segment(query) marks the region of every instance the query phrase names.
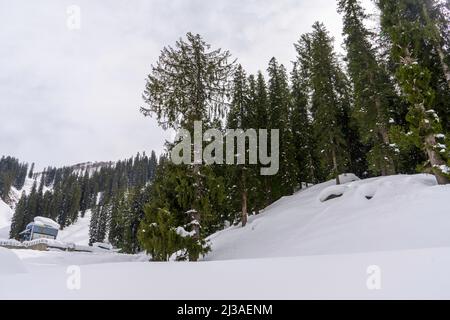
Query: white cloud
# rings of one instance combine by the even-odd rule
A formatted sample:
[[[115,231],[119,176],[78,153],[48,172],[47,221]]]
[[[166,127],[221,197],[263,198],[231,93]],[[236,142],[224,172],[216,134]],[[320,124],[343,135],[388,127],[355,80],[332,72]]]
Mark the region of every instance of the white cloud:
[[[0,2],[0,143],[0,154],[14,155],[24,161],[37,162],[40,166],[69,164],[92,160],[114,160],[130,156],[138,151],[155,149],[161,152],[165,138],[170,136],[159,128],[153,119],[143,117],[137,110],[142,104],[141,96],[145,83],[145,78],[163,46],[172,44],[188,31],[202,34],[213,46],[228,49],[250,73],[265,68],[273,55],[290,69],[290,62],[296,57],[293,45],[302,33],[309,32],[314,20],[323,21],[339,43],[341,39],[341,18],[336,12],[336,2],[332,0],[214,0],[210,1],[190,0],[133,0],[33,1],[18,0]],[[66,8],[73,4],[81,7],[81,30],[71,32],[66,25]]]

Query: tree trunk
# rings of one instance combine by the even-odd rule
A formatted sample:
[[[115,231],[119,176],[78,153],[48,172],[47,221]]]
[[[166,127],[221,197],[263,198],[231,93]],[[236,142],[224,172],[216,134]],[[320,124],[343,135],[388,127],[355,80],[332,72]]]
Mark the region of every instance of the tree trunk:
[[[198,241],[200,240],[200,226],[201,214],[198,210],[195,205],[194,205],[194,209],[191,212],[191,221],[195,221],[197,222],[193,224],[193,228],[194,234],[192,238]],[[197,184],[195,188],[195,197],[194,204],[199,202],[200,196],[201,198],[200,191],[201,185],[200,170],[200,165],[195,163],[193,169],[195,180]],[[197,256],[189,256],[189,260],[192,261],[197,261],[199,257]]]
[[[395,165],[393,159],[388,154],[384,153],[383,152],[383,156],[387,158],[386,160],[384,157],[383,162],[382,175],[384,176],[391,175],[395,174]],[[390,146],[390,140],[387,128],[384,125],[380,126],[379,131],[382,140],[383,146],[383,147],[387,147],[386,148]]]
[[[379,96],[376,96],[375,101],[375,106],[377,114],[377,120],[383,123],[379,127],[379,134],[381,138],[381,142],[383,146],[382,150],[390,145],[390,141],[388,131],[385,125],[381,120],[386,116],[382,114],[382,110],[381,103]],[[393,159],[387,154],[383,151],[383,160],[381,171],[382,176],[385,176],[395,174],[395,167]],[[370,81],[374,81],[372,73],[370,76]],[[385,164],[387,160],[387,165]]]
[[[434,132],[432,132],[426,136],[424,141],[425,147],[426,152],[428,157],[428,160],[431,166],[431,169],[435,176],[438,184],[443,185],[450,183],[449,179],[438,169],[435,168],[445,164],[444,160],[441,157],[439,153],[435,149],[437,144]],[[419,105],[418,108],[424,115],[424,118],[427,119],[425,107],[423,105]],[[426,127],[429,130],[431,126],[429,121]]]
[[[241,219],[242,223],[242,227],[246,227],[245,226],[247,223],[248,218],[247,207],[247,192],[245,189],[242,193],[242,215]]]
[[[340,181],[338,167],[336,153],[334,145],[333,140],[331,140],[332,142],[332,156],[334,172],[336,176],[336,184],[339,185],[340,185]]]
[[[436,166],[446,165],[438,153],[434,148],[436,144],[436,140],[434,134],[430,134],[426,137],[425,141],[426,145],[426,150],[430,164],[432,168],[432,172],[433,172],[439,185],[443,185],[448,184],[450,183],[450,181],[443,173],[438,170],[435,169]]]
[[[243,168],[242,175],[242,206],[241,217],[242,227],[246,227],[245,226],[247,223],[248,218],[247,205],[247,199],[248,197],[247,192],[246,185],[245,168]]]

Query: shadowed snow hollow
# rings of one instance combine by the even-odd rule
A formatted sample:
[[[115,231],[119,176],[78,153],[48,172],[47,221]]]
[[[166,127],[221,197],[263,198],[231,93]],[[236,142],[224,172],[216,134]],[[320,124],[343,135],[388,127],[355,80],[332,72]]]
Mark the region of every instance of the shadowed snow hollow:
[[[241,259],[250,258],[302,256],[307,255],[334,254],[415,249],[450,246],[450,211],[446,210],[450,196],[450,186],[438,186],[433,175],[401,175],[360,180],[353,175],[345,175],[343,186],[337,186],[331,181],[311,187],[291,196],[282,198],[267,208],[260,215],[251,217],[246,227],[235,226],[211,235],[212,251],[205,260]]]

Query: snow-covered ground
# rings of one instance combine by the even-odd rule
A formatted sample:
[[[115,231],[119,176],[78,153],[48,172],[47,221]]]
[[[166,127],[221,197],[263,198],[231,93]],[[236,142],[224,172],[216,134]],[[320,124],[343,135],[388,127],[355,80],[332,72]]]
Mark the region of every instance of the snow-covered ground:
[[[31,298],[77,299],[84,298],[127,299],[233,299],[369,298],[450,298],[450,278],[447,273],[450,268],[450,186],[437,186],[434,177],[429,175],[397,176],[356,181],[356,177],[349,175],[343,177],[346,187],[339,187],[340,197],[323,202],[331,194],[337,194],[333,181],[317,185],[276,202],[259,215],[250,217],[246,228],[232,227],[210,236],[213,251],[202,261],[195,263],[184,262],[150,263],[144,255],[123,255],[115,253],[87,253],[43,252],[28,250],[0,250],[0,261],[11,268],[0,269],[0,299]],[[73,226],[73,239],[85,239],[88,216]],[[60,234],[70,240],[69,228]]]
[[[206,260],[299,256],[323,254],[333,254],[416,249],[439,247],[450,247],[450,186],[438,186],[432,175],[399,176],[384,178],[376,178],[351,182],[339,187],[347,189],[342,197],[322,202],[323,194],[330,190],[332,194],[336,188],[333,181],[317,185],[276,202],[259,215],[250,217],[249,222],[245,228],[236,227],[217,233],[211,237],[213,250]]]
[[[87,210],[84,217],[79,216],[77,221],[73,224],[65,228],[59,232],[58,236],[58,240],[65,242],[71,243],[75,243],[81,245],[89,245],[89,227],[91,216],[91,210]]]
[[[12,215],[13,215],[13,211],[1,198],[0,201],[0,239],[5,239],[9,238],[9,233]]]

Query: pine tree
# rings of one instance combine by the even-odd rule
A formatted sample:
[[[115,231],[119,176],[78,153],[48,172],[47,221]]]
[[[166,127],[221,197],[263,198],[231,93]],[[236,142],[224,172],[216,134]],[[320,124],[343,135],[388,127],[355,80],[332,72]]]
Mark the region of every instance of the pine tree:
[[[255,80],[250,80],[250,102],[251,118],[250,116],[251,127],[261,129],[267,129],[270,127],[269,120],[269,101],[266,82],[262,73],[258,72]],[[269,205],[270,201],[270,181],[271,177],[260,174],[261,164],[257,164],[254,169],[256,172],[254,175],[257,181],[254,186],[255,200],[255,211],[257,214],[260,210]]]
[[[346,97],[342,97],[341,78],[343,74],[337,61],[332,44],[332,39],[329,35],[323,24],[318,22],[313,25],[313,31],[311,35],[311,64],[310,71],[311,77],[310,81],[312,95],[311,108],[311,112],[313,119],[313,129],[315,133],[315,137],[321,154],[324,167],[326,174],[334,176],[337,184],[340,184],[339,174],[345,169],[349,161],[348,147],[341,120],[344,118]]]
[[[297,186],[297,177],[298,173],[295,161],[295,147],[293,141],[293,132],[290,124],[291,106],[290,92],[288,82],[288,78],[285,67],[279,64],[275,58],[272,58],[269,63],[268,71],[269,77],[268,84],[269,110],[269,129],[279,129],[279,163],[280,165],[278,174],[272,177],[271,181],[271,201],[276,200],[282,196],[292,194]]]
[[[377,3],[381,11],[381,24],[383,29],[389,36],[392,43],[392,59],[397,63],[396,76],[404,96],[410,107],[407,117],[410,132],[404,137],[419,147],[426,153],[428,160],[425,166],[426,170],[433,172],[439,184],[446,184],[450,182],[448,173],[449,169],[447,152],[448,148],[445,144],[441,118],[434,109],[440,105],[436,99],[437,94],[443,90],[437,86],[440,81],[433,81],[436,76],[435,65],[439,59],[436,55],[436,35],[433,21],[429,19],[427,1],[419,0],[401,0],[395,2],[380,0]],[[443,79],[445,74],[441,71],[439,79]]]
[[[143,97],[148,107],[140,109],[146,115],[155,115],[159,123],[164,129],[171,128],[177,130],[181,128],[188,129],[192,134],[195,121],[203,121],[203,125],[209,128],[213,120],[223,116],[226,109],[226,100],[229,89],[229,78],[233,70],[233,64],[228,62],[230,55],[228,51],[210,50],[210,46],[198,35],[187,33],[187,41],[182,39],[176,42],[175,48],[167,47],[163,49],[156,66],[152,66],[152,71],[148,78]],[[188,178],[193,178],[194,194],[188,211],[195,215],[194,219],[199,225],[195,229],[195,239],[200,242],[202,237],[200,225],[207,214],[201,210],[208,201],[208,187],[210,179],[214,180],[213,171],[201,167],[202,163],[197,160],[192,167],[189,167]],[[195,256],[191,255],[190,259],[197,260]]]
[[[227,118],[227,128],[232,129],[239,129],[244,131],[250,128],[249,118],[250,114],[249,86],[245,72],[240,64],[238,66],[234,76],[230,111]],[[244,153],[234,157],[236,165],[231,167],[232,173],[231,173],[233,184],[239,187],[235,190],[238,194],[236,198],[241,199],[241,216],[240,218],[243,228],[246,224],[248,219],[249,176],[249,168],[248,164],[249,158],[249,146],[246,140],[244,148]],[[244,157],[245,163],[241,164],[240,163],[239,157]],[[235,155],[241,152],[240,150],[234,150]]]
[[[32,163],[28,176],[29,179],[32,179],[33,177],[35,164],[33,163]]]
[[[162,256],[168,258],[167,251],[171,254],[181,250],[178,259],[188,259],[195,262],[200,255],[208,252],[209,247],[204,239],[205,235],[210,234],[216,230],[213,223],[214,219],[214,214],[224,201],[223,180],[207,178],[208,174],[202,175],[202,193],[207,194],[207,198],[202,199],[200,210],[202,210],[202,225],[197,219],[197,213],[191,208],[196,194],[192,187],[196,180],[192,175],[192,171],[185,165],[176,165],[167,160],[159,163],[155,180],[151,187],[151,191],[145,207],[145,215],[140,225],[138,235],[142,247],[156,259],[161,259]],[[177,239],[178,246],[173,248],[173,243],[167,242],[172,236],[165,234],[177,230],[184,230],[188,233],[182,232],[184,240]],[[162,239],[153,237],[149,230],[156,232]],[[159,225],[154,226],[158,219],[162,219]],[[211,170],[211,167],[204,167],[205,171]],[[201,232],[201,239],[195,236]],[[167,213],[171,217],[166,217]]]
[[[16,206],[14,214],[12,218],[10,230],[10,235],[9,235],[11,239],[18,239],[19,235],[19,233],[23,231],[28,223],[29,223],[27,214],[26,210],[27,206],[27,198],[25,194],[25,192],[23,192],[21,197],[18,202]]]
[[[344,32],[347,55],[348,69],[353,85],[353,100],[361,134],[365,142],[371,145],[369,153],[369,169],[376,174],[391,175],[395,173],[394,157],[395,155],[389,138],[390,102],[389,98],[394,91],[389,81],[388,76],[377,58],[377,54],[370,40],[373,36],[365,26],[364,21],[367,17],[358,0],[338,0],[338,11],[344,14]]]
[[[291,121],[295,143],[296,157],[296,161],[299,173],[298,178],[298,182],[301,188],[308,185],[310,183],[314,183],[318,181],[316,174],[316,165],[317,161],[314,149],[314,139],[312,133],[312,125],[311,120],[308,114],[309,107],[308,98],[309,93],[308,90],[307,79],[301,70],[295,62],[291,76],[292,78],[292,103],[293,107]]]

